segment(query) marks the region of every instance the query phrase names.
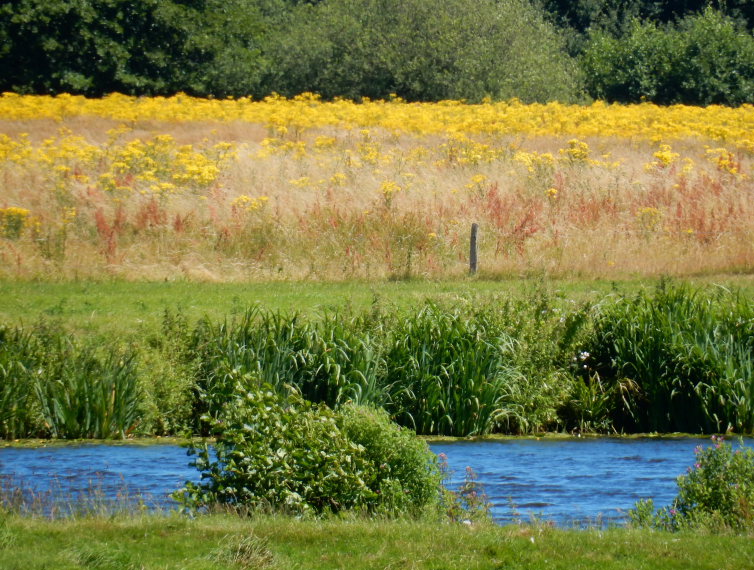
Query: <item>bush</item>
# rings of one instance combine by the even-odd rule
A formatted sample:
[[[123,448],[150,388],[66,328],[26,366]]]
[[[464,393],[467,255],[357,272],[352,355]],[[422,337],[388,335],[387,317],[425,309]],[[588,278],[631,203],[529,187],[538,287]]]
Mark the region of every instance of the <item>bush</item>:
[[[390,422],[384,414],[353,408],[342,414],[337,414],[324,405],[312,405],[292,390],[285,399],[268,387],[251,390],[226,407],[226,414],[211,421],[216,440],[213,452],[207,443],[189,446],[189,453],[197,455],[193,463],[202,474],[200,484],[190,482],[174,496],[188,509],[198,509],[221,505],[241,510],[265,509],[302,514],[359,510],[397,514],[416,511],[437,502],[440,481],[434,458],[425,443],[414,439]]]
[[[585,49],[582,62],[587,78],[587,90],[592,97],[616,102],[638,102],[646,100],[660,104],[682,103],[696,105],[724,104],[737,105],[754,101],[754,36],[734,20],[710,8],[700,14],[688,16],[677,23],[662,27],[653,22],[635,20],[630,30],[625,36],[617,38],[602,32],[594,33]]]
[[[365,457],[372,467],[372,478],[366,483],[379,495],[379,501],[374,507],[378,510],[389,514],[406,513],[415,514],[436,502],[441,479],[434,457],[428,449],[426,442],[417,438],[414,433],[393,423],[384,410],[350,404],[341,408],[339,421],[342,430],[349,440],[364,448]]]
[[[13,0],[0,4],[0,90],[33,93],[56,93],[67,92],[96,96],[115,91],[138,95],[171,94],[180,91],[207,96],[244,95],[255,89],[263,66],[258,39],[264,32],[263,18],[257,5],[241,0],[203,0],[199,2],[172,0],[144,0],[137,2],[125,0]]]
[[[677,479],[678,494],[671,506],[655,511],[651,501],[641,501],[629,514],[632,522],[638,526],[645,526],[676,530],[692,528],[703,528],[715,531],[727,530],[750,531],[754,528],[754,450],[744,446],[742,439],[737,450],[720,437],[712,437],[713,446],[707,448],[697,447],[695,465]]]

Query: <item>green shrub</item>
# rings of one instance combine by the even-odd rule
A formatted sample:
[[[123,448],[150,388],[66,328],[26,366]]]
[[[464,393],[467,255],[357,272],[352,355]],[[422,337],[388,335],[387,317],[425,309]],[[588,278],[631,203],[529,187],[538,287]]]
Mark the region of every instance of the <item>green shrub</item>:
[[[292,390],[286,399],[268,386],[262,389],[251,390],[227,405],[225,413],[218,419],[210,419],[216,440],[212,451],[207,443],[191,446],[188,453],[197,455],[193,463],[202,474],[202,483],[189,483],[174,496],[188,508],[197,509],[223,505],[238,509],[264,509],[305,514],[317,514],[354,509],[395,514],[419,510],[436,500],[438,478],[433,456],[426,445],[410,438],[389,422],[384,414],[351,409],[341,416],[323,405],[315,405],[304,400]]]
[[[712,436],[713,445],[707,448],[697,447],[695,465],[677,479],[678,493],[671,506],[663,508],[655,513],[652,501],[642,501],[629,513],[631,521],[638,526],[645,526],[676,530],[699,528],[716,531],[728,530],[739,531],[751,531],[754,527],[754,450],[744,445],[742,439],[736,449],[721,437]]]
[[[363,447],[365,456],[372,468],[372,476],[367,485],[379,495],[379,500],[373,509],[390,514],[407,513],[416,513],[436,502],[441,481],[434,457],[429,451],[426,442],[417,438],[414,433],[393,423],[384,410],[352,404],[343,407],[339,413],[339,423],[343,432],[349,440]]]
[[[672,514],[679,524],[694,524],[707,523],[720,524],[724,527],[739,530],[754,528],[754,450],[744,446],[742,440],[738,449],[727,443],[720,437],[712,437],[713,447],[696,448],[696,463],[688,473],[679,477],[678,482],[679,493],[673,504]]]
[[[754,101],[754,36],[734,20],[708,7],[703,13],[688,16],[674,24],[662,27],[653,22],[635,20],[630,30],[625,36],[617,38],[598,31],[592,36],[585,50],[582,62],[587,78],[587,91],[595,98],[621,102],[638,102],[646,100],[661,104],[683,103],[697,105],[721,104],[736,105]]]

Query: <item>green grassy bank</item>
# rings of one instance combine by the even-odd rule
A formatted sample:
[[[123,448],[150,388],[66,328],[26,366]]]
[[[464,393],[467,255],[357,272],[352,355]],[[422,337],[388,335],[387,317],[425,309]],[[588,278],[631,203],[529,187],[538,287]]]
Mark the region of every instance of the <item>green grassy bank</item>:
[[[752,433],[754,426],[754,299],[748,278],[678,282],[548,282],[540,280],[435,282],[210,284],[184,283],[36,283],[4,282],[0,294],[0,438],[121,438],[134,435],[206,434],[205,417],[215,417],[242,392],[268,386],[284,394],[293,386],[304,398],[336,409],[348,402],[385,409],[393,420],[421,435],[475,436],[494,433],[529,434],[547,431],[617,433]]]
[[[0,515],[0,568],[4,570],[53,568],[62,569],[228,569],[378,569],[590,569],[749,569],[754,555],[752,536],[714,535],[698,532],[670,533],[636,529],[564,530],[541,525],[501,527],[417,522],[350,519],[310,521],[276,517],[243,518],[215,515],[192,519],[169,516],[100,517],[54,521]]]

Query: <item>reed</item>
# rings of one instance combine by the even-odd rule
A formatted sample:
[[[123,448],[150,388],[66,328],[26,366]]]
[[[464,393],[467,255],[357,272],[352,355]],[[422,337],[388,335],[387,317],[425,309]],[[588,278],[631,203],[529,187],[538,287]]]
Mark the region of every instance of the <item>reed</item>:
[[[35,355],[38,350],[37,340],[31,332],[19,328],[1,327],[0,332],[0,436],[4,438],[17,438],[33,434],[37,424],[33,402],[35,366]]]
[[[369,334],[367,321],[360,317],[344,315],[326,315],[315,323],[298,314],[272,313],[254,307],[245,311],[240,319],[215,325],[205,319],[196,328],[189,350],[189,358],[195,358],[200,362],[197,381],[197,405],[194,416],[197,421],[205,412],[214,417],[228,400],[240,391],[264,383],[282,390],[288,385],[296,387],[305,398],[335,407],[346,401],[383,405],[387,395],[377,379],[382,367],[379,344]]]
[[[652,294],[642,293],[631,299],[619,298],[598,317],[593,336],[588,345],[589,367],[598,377],[611,383],[630,381],[631,390],[620,390],[622,396],[614,411],[615,426],[628,431],[652,431],[719,432],[729,430],[749,433],[754,428],[751,399],[753,385],[751,348],[754,341],[753,309],[751,301],[726,290],[707,292],[687,286],[664,283]]]
[[[517,371],[506,364],[515,348],[513,340],[501,331],[495,331],[457,311],[445,311],[430,303],[415,314],[399,320],[395,330],[391,331],[389,347],[386,352],[387,384],[390,388],[391,400],[390,408],[398,422],[409,426],[419,434],[476,435],[488,433],[492,428],[503,397],[503,388]]]
[[[0,407],[0,425],[2,437],[123,438],[137,428],[141,415],[141,394],[138,380],[136,354],[132,351],[120,351],[116,346],[108,346],[102,351],[71,339],[63,330],[42,323],[27,331],[20,328],[3,330],[0,336]]]

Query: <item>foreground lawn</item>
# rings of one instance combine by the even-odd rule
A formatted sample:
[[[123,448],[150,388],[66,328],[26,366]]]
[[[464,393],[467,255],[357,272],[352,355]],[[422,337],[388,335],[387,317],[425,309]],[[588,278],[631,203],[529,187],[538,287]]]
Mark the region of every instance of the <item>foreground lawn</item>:
[[[735,569],[750,568],[754,552],[754,541],[748,536],[719,536],[696,533],[673,534],[629,529],[591,530],[587,531],[554,529],[546,526],[477,527],[423,522],[355,520],[343,521],[298,521],[288,518],[258,518],[253,520],[222,516],[206,516],[195,519],[154,516],[51,521],[9,516],[0,520],[0,569],[72,568],[162,568],[201,569],[224,568],[278,568],[325,569],[346,568],[353,570],[372,568],[412,569],[575,568],[623,569],[628,568],[694,568]]]

